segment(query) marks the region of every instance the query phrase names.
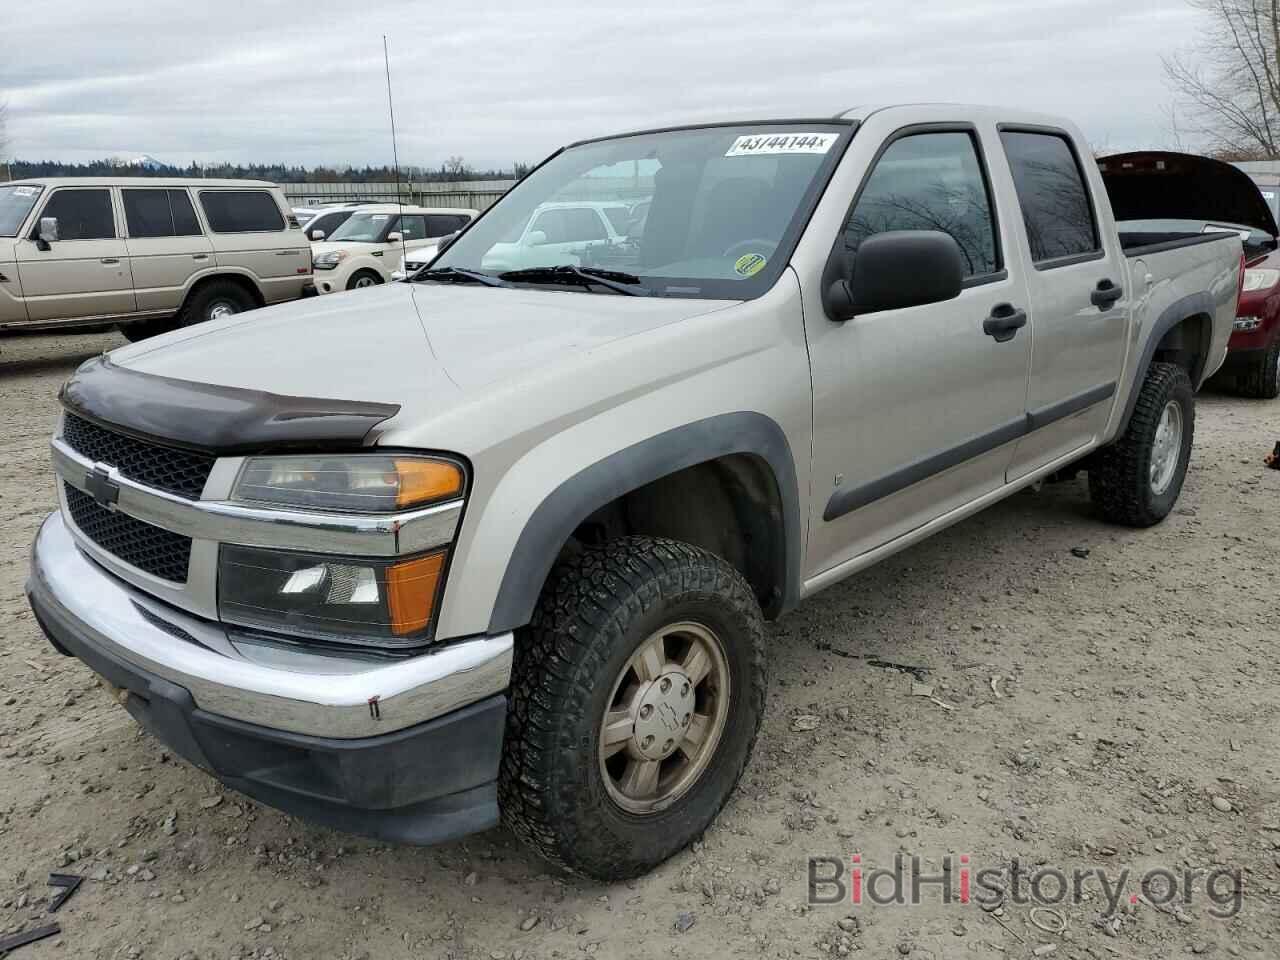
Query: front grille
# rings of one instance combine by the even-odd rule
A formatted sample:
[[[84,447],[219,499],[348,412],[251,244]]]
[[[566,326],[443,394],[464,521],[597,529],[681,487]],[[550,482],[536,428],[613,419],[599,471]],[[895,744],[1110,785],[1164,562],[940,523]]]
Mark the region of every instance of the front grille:
[[[64,483],[69,512],[76,527],[99,547],[126,563],[157,577],[179,583],[187,581],[192,540],[186,537],[160,528],[124,514],[105,509],[91,497],[69,484]]]
[[[191,499],[199,499],[215,461],[213,456],[184,450],[144,441],[106,429],[68,412],[64,418],[62,440],[76,452],[96,463],[101,462],[115,467],[120,474],[134,481]]]

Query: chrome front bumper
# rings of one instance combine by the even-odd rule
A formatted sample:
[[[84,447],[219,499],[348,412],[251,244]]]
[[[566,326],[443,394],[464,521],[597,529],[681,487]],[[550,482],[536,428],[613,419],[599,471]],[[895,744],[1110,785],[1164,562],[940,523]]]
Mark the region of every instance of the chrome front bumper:
[[[38,613],[42,607],[68,625],[85,644],[186,689],[200,709],[212,714],[270,728],[318,737],[350,739],[380,735],[419,724],[505,690],[509,684],[514,640],[510,634],[445,643],[423,655],[397,660],[325,651],[230,633],[221,624],[180,611],[123,582],[83,555],[59,513],[45,520],[33,546],[28,592]]]

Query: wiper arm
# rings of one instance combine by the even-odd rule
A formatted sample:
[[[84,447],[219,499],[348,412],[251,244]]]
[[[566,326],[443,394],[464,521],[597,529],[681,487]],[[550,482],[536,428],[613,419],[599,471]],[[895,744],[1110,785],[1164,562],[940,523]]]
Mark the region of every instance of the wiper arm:
[[[623,294],[633,296],[648,296],[652,291],[640,285],[642,281],[639,277],[625,272],[589,267],[583,268],[571,264],[506,271],[499,275],[503,281],[537,283],[542,282],[584,286],[599,285]]]
[[[507,287],[512,285],[502,279],[480,272],[449,266],[418,271],[410,279],[414,281],[427,280],[435,280],[441,282],[477,282],[488,286]]]

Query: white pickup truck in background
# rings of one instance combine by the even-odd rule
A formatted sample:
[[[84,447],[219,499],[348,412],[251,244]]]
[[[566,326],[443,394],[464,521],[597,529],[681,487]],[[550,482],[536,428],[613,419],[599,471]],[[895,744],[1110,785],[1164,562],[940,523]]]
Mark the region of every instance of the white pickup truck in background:
[[[636,876],[698,837],[729,797],[749,758],[766,703],[766,619],[779,617],[806,597],[1042,479],[1085,471],[1101,516],[1137,528],[1161,521],[1179,497],[1192,451],[1196,389],[1223,363],[1244,267],[1237,233],[1117,231],[1105,185],[1079,131],[1061,119],[990,107],[918,105],[857,109],[835,118],[709,124],[606,137],[565,147],[522,180],[407,282],[217,321],[88,361],[67,383],[52,452],[62,503],[35,541],[27,594],[51,642],[129,692],[129,711],[178,753],[259,801],[350,831],[403,842],[433,843],[504,821],[550,860],[600,880]],[[625,232],[550,249],[529,233],[535,213],[580,200],[643,212]],[[522,237],[538,262],[504,260]]]

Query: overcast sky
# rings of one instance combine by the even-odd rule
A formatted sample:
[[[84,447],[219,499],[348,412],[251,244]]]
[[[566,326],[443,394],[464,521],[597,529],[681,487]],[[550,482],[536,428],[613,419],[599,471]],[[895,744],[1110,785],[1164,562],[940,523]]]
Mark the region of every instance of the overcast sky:
[[[389,34],[401,163],[434,166],[454,154],[479,167],[537,160],[564,142],[611,132],[683,121],[831,114],[855,104],[931,100],[999,103],[1070,115],[1095,144],[1118,149],[1168,144],[1163,108],[1170,100],[1158,58],[1193,41],[1202,21],[1182,0],[1050,0],[910,2],[906,0],[630,0],[537,0],[455,3],[223,2],[215,14],[170,0],[62,0],[24,5],[0,36],[0,99],[8,99],[9,154],[20,158],[78,160],[148,153],[164,161],[283,161],[302,164],[388,162],[391,158],[381,34]]]

